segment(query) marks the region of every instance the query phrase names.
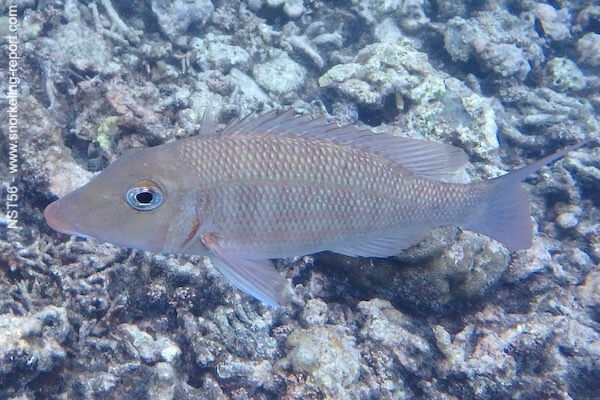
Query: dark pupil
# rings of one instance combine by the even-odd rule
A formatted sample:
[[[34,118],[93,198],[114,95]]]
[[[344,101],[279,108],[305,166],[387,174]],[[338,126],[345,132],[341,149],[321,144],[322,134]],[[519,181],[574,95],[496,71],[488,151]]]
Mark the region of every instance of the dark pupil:
[[[152,202],[153,197],[152,193],[148,192],[141,192],[137,194],[136,195],[135,197],[137,201],[142,204],[148,204]]]

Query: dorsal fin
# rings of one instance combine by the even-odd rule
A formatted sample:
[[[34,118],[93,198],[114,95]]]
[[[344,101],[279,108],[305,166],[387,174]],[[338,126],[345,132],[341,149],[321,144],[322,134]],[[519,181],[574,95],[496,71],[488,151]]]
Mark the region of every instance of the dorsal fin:
[[[218,116],[215,110],[207,106],[206,106],[203,112],[200,123],[200,128],[198,132],[198,136],[211,136],[217,134],[217,118]]]
[[[140,145],[136,145],[134,146],[133,146],[124,150],[121,155],[127,155],[136,153],[146,148],[145,146]]]
[[[375,133],[369,129],[351,125],[341,126],[334,122],[329,122],[324,114],[314,119],[307,114],[298,115],[290,109],[284,112],[271,111],[261,115],[251,114],[228,125],[220,134],[225,135],[248,134],[265,134],[288,135],[315,138],[331,141],[337,144],[350,146],[380,155],[400,165],[413,173],[418,177],[430,179],[441,179],[446,178],[466,163],[467,159],[466,154],[460,149],[446,144],[410,138],[394,136],[386,133]]]

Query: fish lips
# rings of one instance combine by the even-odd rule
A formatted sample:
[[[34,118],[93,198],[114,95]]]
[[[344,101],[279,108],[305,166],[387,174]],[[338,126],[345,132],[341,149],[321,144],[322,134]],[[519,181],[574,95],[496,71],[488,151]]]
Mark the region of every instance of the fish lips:
[[[100,219],[94,220],[94,214],[93,209],[78,207],[78,203],[85,202],[85,195],[82,195],[83,191],[77,190],[49,204],[44,211],[44,216],[48,224],[53,230],[69,235],[74,235],[83,238],[106,242],[125,247],[160,252],[164,251],[164,243],[166,230],[156,229],[150,237],[146,237],[139,241],[135,236],[126,236],[120,235],[113,229],[107,229],[111,226],[110,219]],[[161,234],[164,230],[165,234]]]
[[[77,223],[70,218],[67,218],[68,214],[68,210],[65,206],[65,202],[60,199],[49,204],[44,211],[44,216],[48,224],[53,230],[70,235],[75,235],[83,237],[92,238],[91,236],[82,234]]]

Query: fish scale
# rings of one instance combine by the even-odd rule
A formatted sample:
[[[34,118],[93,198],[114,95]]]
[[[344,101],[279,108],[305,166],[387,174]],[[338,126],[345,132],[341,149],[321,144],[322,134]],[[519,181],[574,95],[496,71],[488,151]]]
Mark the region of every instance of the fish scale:
[[[431,224],[433,220],[451,223],[464,214],[463,210],[477,201],[478,191],[467,185],[431,183],[414,177],[400,166],[380,156],[310,138],[281,137],[274,135],[233,135],[228,137],[201,137],[189,142],[181,150],[182,160],[195,168],[198,175],[197,186],[206,188],[211,204],[210,210],[201,210],[204,217],[214,221],[215,229],[223,234],[238,251],[266,250],[276,242],[295,243],[290,251],[273,252],[272,257],[286,257],[292,255],[297,247],[316,246],[338,240],[350,240],[354,237],[400,229],[410,224]]]

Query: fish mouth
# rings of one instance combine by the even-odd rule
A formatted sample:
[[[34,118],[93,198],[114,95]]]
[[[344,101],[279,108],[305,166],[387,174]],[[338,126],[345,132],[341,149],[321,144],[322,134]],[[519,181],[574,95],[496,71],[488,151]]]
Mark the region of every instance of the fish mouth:
[[[65,234],[74,235],[79,235],[77,228],[74,223],[69,222],[68,220],[64,218],[64,210],[61,210],[60,200],[56,200],[47,206],[44,211],[44,216],[48,224],[52,229]]]

